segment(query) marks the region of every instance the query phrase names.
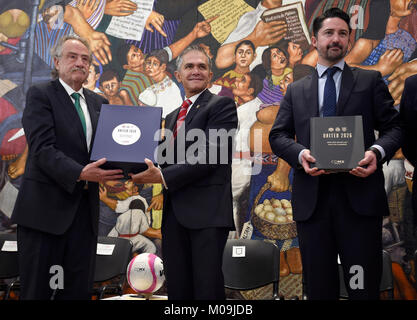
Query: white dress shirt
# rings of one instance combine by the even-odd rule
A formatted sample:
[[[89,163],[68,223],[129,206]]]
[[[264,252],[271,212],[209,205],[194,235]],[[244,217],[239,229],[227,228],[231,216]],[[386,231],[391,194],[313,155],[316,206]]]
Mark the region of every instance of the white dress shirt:
[[[59,79],[60,83],[61,83],[70,97],[73,103],[75,103],[75,99],[70,95],[74,93],[74,92],[78,92],[81,96],[80,103],[85,119],[86,125],[86,141],[88,150],[90,150],[90,145],[92,137],[92,127],[91,120],[88,109],[85,97],[83,92],[83,88],[82,88],[78,91],[76,91],[73,89],[60,78]],[[75,108],[75,104],[74,106],[74,110]]]

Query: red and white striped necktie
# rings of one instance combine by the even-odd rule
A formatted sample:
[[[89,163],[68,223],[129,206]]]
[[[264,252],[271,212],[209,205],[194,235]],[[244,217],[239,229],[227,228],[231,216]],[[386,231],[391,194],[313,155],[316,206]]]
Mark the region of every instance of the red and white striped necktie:
[[[174,130],[173,135],[174,139],[175,139],[177,135],[177,131],[178,131],[184,121],[187,114],[187,111],[189,107],[190,107],[192,103],[191,100],[187,99],[182,103],[178,116]]]

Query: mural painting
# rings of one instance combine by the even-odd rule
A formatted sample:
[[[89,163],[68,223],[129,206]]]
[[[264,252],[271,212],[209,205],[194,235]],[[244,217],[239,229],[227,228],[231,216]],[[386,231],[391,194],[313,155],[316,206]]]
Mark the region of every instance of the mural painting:
[[[176,58],[190,44],[199,44],[213,60],[213,78],[208,90],[216,94],[232,97],[236,103],[239,121],[232,167],[235,230],[229,237],[259,239],[273,242],[281,249],[280,294],[286,298],[302,297],[302,267],[295,224],[292,220],[291,194],[293,168],[273,154],[268,141],[268,135],[288,85],[314,71],[318,56],[310,43],[312,20],[329,8],[337,6],[351,15],[351,47],[345,59],[349,65],[380,71],[398,107],[405,79],[417,72],[417,8],[412,0],[286,0],[21,0],[0,3],[0,232],[15,232],[16,226],[9,221],[24,170],[28,150],[21,121],[26,91],[32,83],[49,80],[53,62],[49,51],[61,36],[74,33],[87,39],[95,56],[85,87],[102,95],[115,105],[163,107],[163,117],[181,105],[185,92],[174,76]],[[100,210],[99,235],[128,238],[132,241],[134,254],[149,252],[161,256],[161,224],[163,212],[162,186],[158,184],[137,185],[127,179],[100,184]],[[413,169],[399,150],[394,159],[384,166],[386,192],[389,198],[391,215],[383,220],[383,245],[391,256],[395,284],[394,299],[417,299],[415,267],[416,233],[410,199]],[[264,298],[270,291],[267,287],[238,293],[238,298],[251,299]]]

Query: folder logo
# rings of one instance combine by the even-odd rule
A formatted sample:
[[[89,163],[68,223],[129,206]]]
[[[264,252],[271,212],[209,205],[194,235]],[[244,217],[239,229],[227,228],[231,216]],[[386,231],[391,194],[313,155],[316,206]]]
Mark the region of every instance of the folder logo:
[[[245,251],[246,247],[244,246],[233,246],[232,249],[232,257],[245,257]]]
[[[129,123],[123,123],[119,125],[118,125],[113,129],[112,133],[112,137],[114,141],[118,144],[123,145],[131,145],[137,142],[139,139],[141,135],[141,131],[137,125]]]

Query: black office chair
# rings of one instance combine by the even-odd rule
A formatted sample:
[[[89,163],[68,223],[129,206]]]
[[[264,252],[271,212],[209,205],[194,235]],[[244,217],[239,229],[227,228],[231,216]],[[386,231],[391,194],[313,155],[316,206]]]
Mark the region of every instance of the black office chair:
[[[111,244],[115,245],[112,255],[96,255],[96,261],[94,279],[95,285],[93,291],[93,295],[97,295],[98,299],[102,299],[105,294],[118,294],[119,296],[123,295],[123,289],[126,279],[126,273],[127,267],[132,257],[132,248],[133,246],[130,240],[122,238],[112,237],[98,237],[98,244]],[[110,281],[108,280],[114,280],[114,282],[110,284],[99,285],[99,283]]]
[[[18,252],[8,251],[2,251],[3,246],[5,241],[17,241],[16,234],[14,233],[0,233],[0,279],[3,281],[0,284],[0,290],[5,292],[3,300],[9,299],[11,291],[19,289],[19,283],[18,279],[19,273],[18,256]],[[10,283],[5,282],[4,280],[9,280]]]
[[[388,299],[393,300],[394,284],[393,282],[392,267],[390,254],[385,250],[383,250],[383,268],[381,281],[380,286],[380,292],[387,292]],[[339,263],[339,268],[340,290],[340,298],[348,299],[348,295],[343,276],[343,268]]]
[[[273,288],[272,299],[279,300],[279,276],[280,252],[278,247],[272,243],[260,240],[238,239],[229,239],[226,244],[223,256],[223,265],[224,283],[226,288],[236,290],[248,290],[255,289],[273,282]]]

